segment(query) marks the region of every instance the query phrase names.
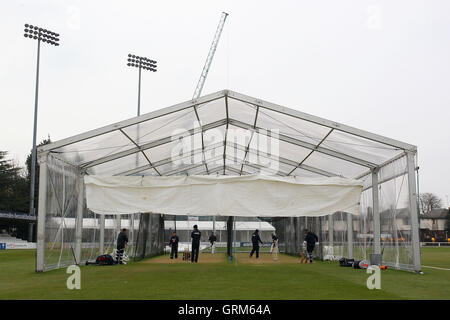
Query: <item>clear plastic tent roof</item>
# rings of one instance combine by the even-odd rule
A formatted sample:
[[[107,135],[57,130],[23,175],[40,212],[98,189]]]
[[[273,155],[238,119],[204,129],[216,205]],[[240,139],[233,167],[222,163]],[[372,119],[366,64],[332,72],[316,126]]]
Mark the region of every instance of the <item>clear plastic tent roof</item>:
[[[406,151],[416,151],[415,146],[328,120],[231,91],[225,90],[162,109],[39,147],[38,152],[50,154],[81,169],[85,174],[110,175],[207,175],[213,174],[230,175],[244,175],[264,172],[283,176],[290,175],[309,177],[332,176],[341,176],[349,178],[361,178],[373,168],[379,167],[403,156]]]

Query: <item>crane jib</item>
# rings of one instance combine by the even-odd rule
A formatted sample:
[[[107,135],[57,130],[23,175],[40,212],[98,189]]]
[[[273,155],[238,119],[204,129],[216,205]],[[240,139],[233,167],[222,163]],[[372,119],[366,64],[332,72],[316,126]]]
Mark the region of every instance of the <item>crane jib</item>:
[[[204,66],[199,80],[193,96],[192,99],[195,99],[199,97],[202,91],[208,72],[216,50],[219,41],[228,13],[223,12],[218,26],[211,46]]]

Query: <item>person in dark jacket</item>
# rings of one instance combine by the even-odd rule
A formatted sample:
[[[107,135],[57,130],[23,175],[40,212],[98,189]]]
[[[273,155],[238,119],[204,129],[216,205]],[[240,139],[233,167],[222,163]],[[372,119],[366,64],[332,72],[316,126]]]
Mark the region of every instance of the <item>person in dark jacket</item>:
[[[176,233],[175,231],[174,231],[169,241],[169,244],[171,248],[170,259],[173,259],[174,255],[176,260],[178,257],[178,248],[179,238]]]
[[[213,232],[212,232],[209,237],[209,240],[211,249],[211,253],[214,253],[215,249],[214,243],[216,242],[217,238]]]
[[[123,256],[125,246],[128,242],[128,238],[126,232],[127,230],[124,228],[119,234],[117,240],[117,247],[116,260],[118,264],[123,264],[122,258]]]
[[[254,233],[252,235],[252,241],[253,247],[250,254],[250,259],[255,251],[256,253],[256,258],[259,258],[259,243],[264,244],[261,239],[259,235],[259,231],[257,228]]]
[[[316,242],[318,242],[318,238],[316,234],[306,229],[305,232],[305,237],[304,241],[306,241],[307,250],[307,254],[309,258],[310,263],[313,263],[313,253],[314,247]]]
[[[199,250],[200,244],[201,233],[198,229],[198,226],[196,225],[194,225],[194,229],[191,234],[192,242],[192,248],[191,263],[195,262],[196,264],[198,261]]]

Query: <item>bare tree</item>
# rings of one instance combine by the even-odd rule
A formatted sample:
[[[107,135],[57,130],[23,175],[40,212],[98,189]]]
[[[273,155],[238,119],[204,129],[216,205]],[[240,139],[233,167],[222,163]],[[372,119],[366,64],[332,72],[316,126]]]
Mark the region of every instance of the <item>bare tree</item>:
[[[439,197],[432,193],[421,193],[420,196],[420,202],[421,212],[423,213],[427,213],[434,209],[443,207],[442,206],[442,201]]]

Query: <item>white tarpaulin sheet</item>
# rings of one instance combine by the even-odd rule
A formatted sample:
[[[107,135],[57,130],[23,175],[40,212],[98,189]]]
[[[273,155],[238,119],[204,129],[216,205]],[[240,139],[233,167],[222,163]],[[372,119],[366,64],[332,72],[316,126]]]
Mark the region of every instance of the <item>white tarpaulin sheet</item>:
[[[363,188],[362,181],[338,177],[324,178],[284,177],[253,175],[237,176],[103,176],[87,175],[84,179],[86,187],[87,208],[98,214],[128,214],[142,212],[178,215],[211,216],[265,216],[269,217],[322,216],[341,211],[359,214],[358,205]]]

